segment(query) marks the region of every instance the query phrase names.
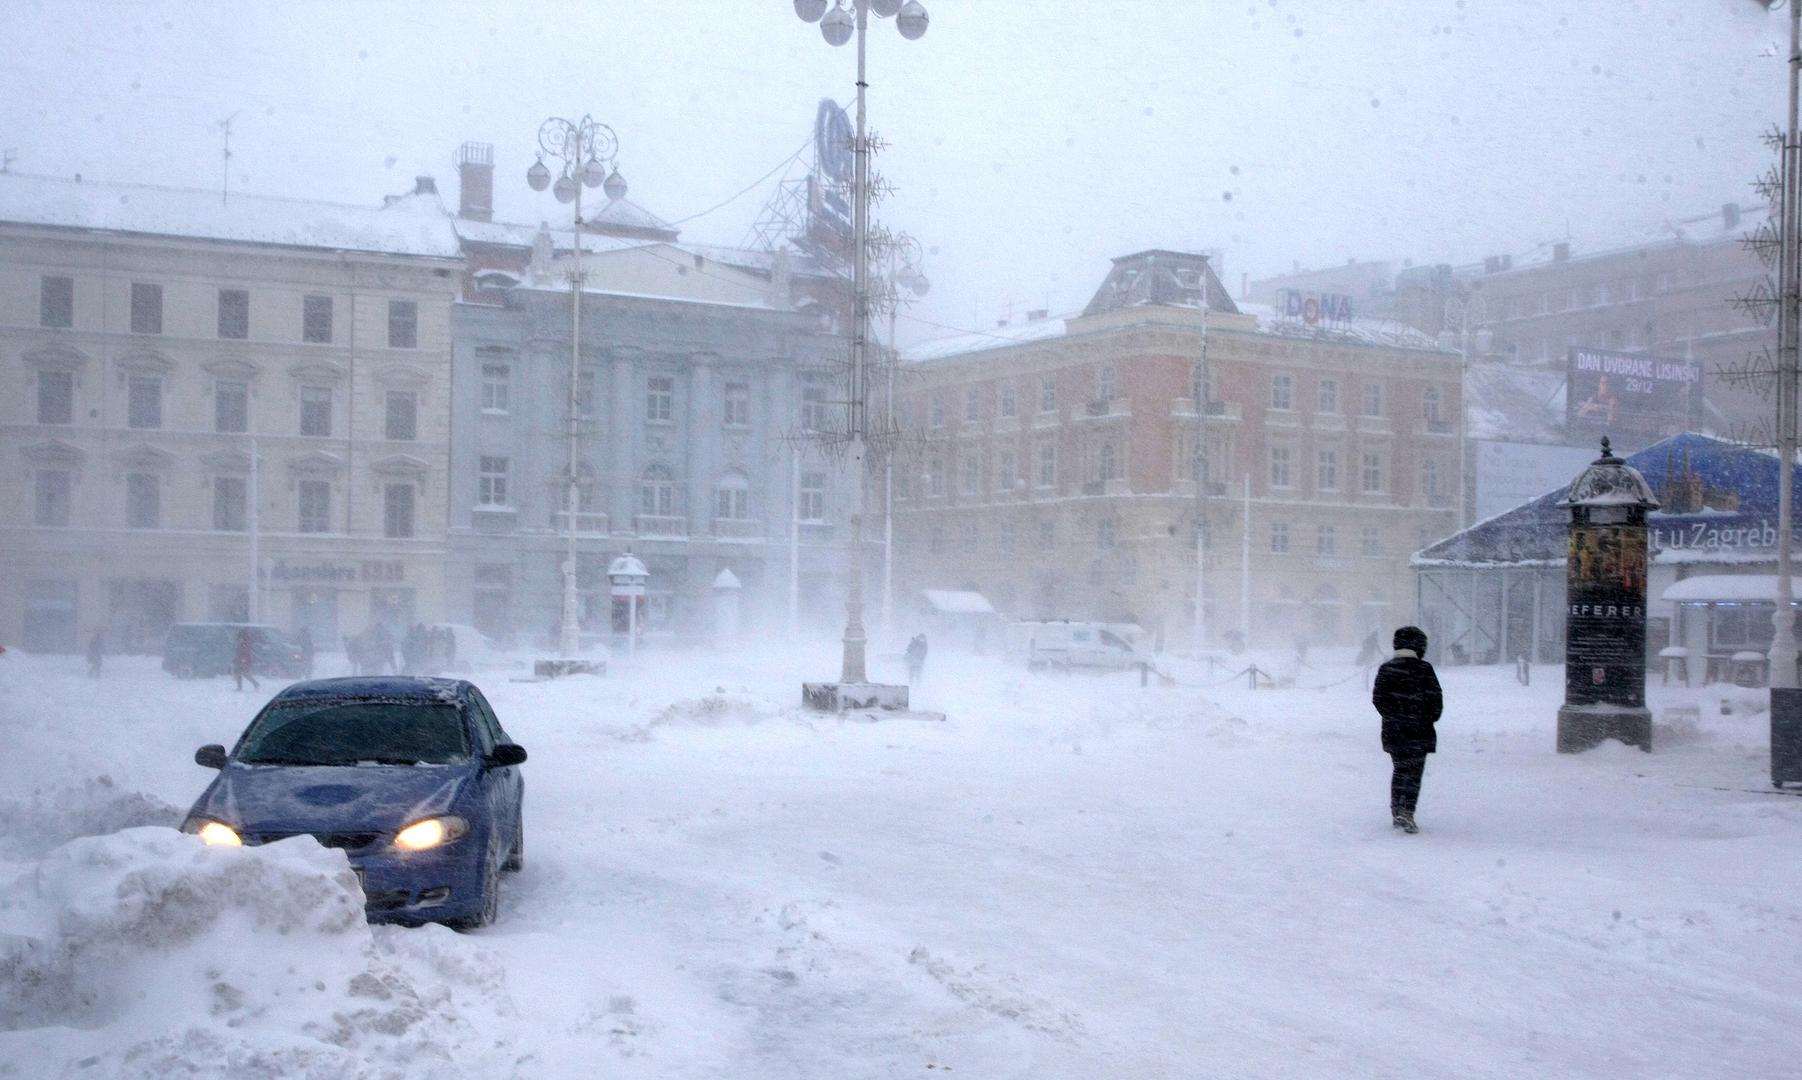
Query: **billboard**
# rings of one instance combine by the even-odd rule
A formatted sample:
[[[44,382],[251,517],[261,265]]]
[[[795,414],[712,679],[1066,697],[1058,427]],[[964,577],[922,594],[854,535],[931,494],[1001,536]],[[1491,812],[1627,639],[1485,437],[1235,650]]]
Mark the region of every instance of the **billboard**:
[[[1701,404],[1701,363],[1694,361],[1576,347],[1569,350],[1567,372],[1567,436],[1572,443],[1590,443],[1606,435],[1625,448],[1636,448],[1695,427]]]
[[[1301,322],[1309,326],[1346,324],[1352,320],[1352,297],[1343,294],[1323,293],[1292,289],[1283,289],[1278,292],[1277,312],[1283,318]]]

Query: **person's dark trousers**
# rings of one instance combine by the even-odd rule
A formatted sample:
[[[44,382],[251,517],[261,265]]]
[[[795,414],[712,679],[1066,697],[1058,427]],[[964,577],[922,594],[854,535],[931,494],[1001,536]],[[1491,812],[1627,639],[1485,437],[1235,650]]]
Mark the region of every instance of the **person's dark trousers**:
[[[1425,755],[1410,756],[1392,755],[1393,769],[1391,792],[1391,805],[1392,815],[1405,815],[1412,817],[1417,804],[1426,762]]]

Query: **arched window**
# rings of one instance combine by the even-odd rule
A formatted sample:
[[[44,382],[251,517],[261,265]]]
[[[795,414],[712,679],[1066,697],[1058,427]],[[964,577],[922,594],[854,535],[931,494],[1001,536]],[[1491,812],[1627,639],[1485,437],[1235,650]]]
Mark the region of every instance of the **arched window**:
[[[1116,479],[1118,475],[1118,453],[1114,443],[1110,440],[1102,442],[1098,454],[1098,465],[1099,479],[1104,483]]]
[[[743,474],[735,470],[729,472],[721,478],[716,489],[716,518],[730,520],[745,520],[749,518],[749,482]]]
[[[661,466],[651,466],[645,470],[640,483],[641,502],[640,513],[649,516],[671,517],[676,515],[675,487],[670,473]]]
[[[1423,391],[1423,407],[1424,417],[1429,424],[1436,424],[1440,421],[1441,395],[1439,389],[1434,386],[1428,386]]]

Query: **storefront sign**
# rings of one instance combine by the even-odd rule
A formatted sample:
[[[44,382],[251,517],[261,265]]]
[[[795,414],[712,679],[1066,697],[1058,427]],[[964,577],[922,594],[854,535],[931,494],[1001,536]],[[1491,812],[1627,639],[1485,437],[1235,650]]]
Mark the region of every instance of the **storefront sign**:
[[[367,582],[395,583],[405,581],[405,563],[400,560],[364,560],[357,562],[337,562],[325,561],[302,563],[292,563],[285,559],[276,559],[260,571],[262,580],[277,584],[321,584]]]
[[[1676,551],[1692,550],[1703,551],[1773,548],[1777,545],[1777,529],[1774,521],[1767,519],[1751,520],[1735,519],[1730,521],[1654,521],[1650,526],[1652,545],[1655,551],[1671,550]]]
[[[1278,293],[1278,313],[1286,319],[1297,320],[1309,326],[1348,323],[1352,318],[1352,304],[1350,296],[1342,294],[1321,293],[1286,289]]]

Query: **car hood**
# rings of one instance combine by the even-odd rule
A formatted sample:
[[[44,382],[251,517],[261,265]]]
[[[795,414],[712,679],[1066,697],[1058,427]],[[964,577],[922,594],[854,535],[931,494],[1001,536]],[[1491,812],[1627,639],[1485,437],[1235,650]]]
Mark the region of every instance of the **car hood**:
[[[390,831],[427,816],[450,812],[473,772],[470,766],[367,766],[339,767],[251,766],[230,763],[195,805],[190,816],[218,819],[247,834],[340,831]]]

